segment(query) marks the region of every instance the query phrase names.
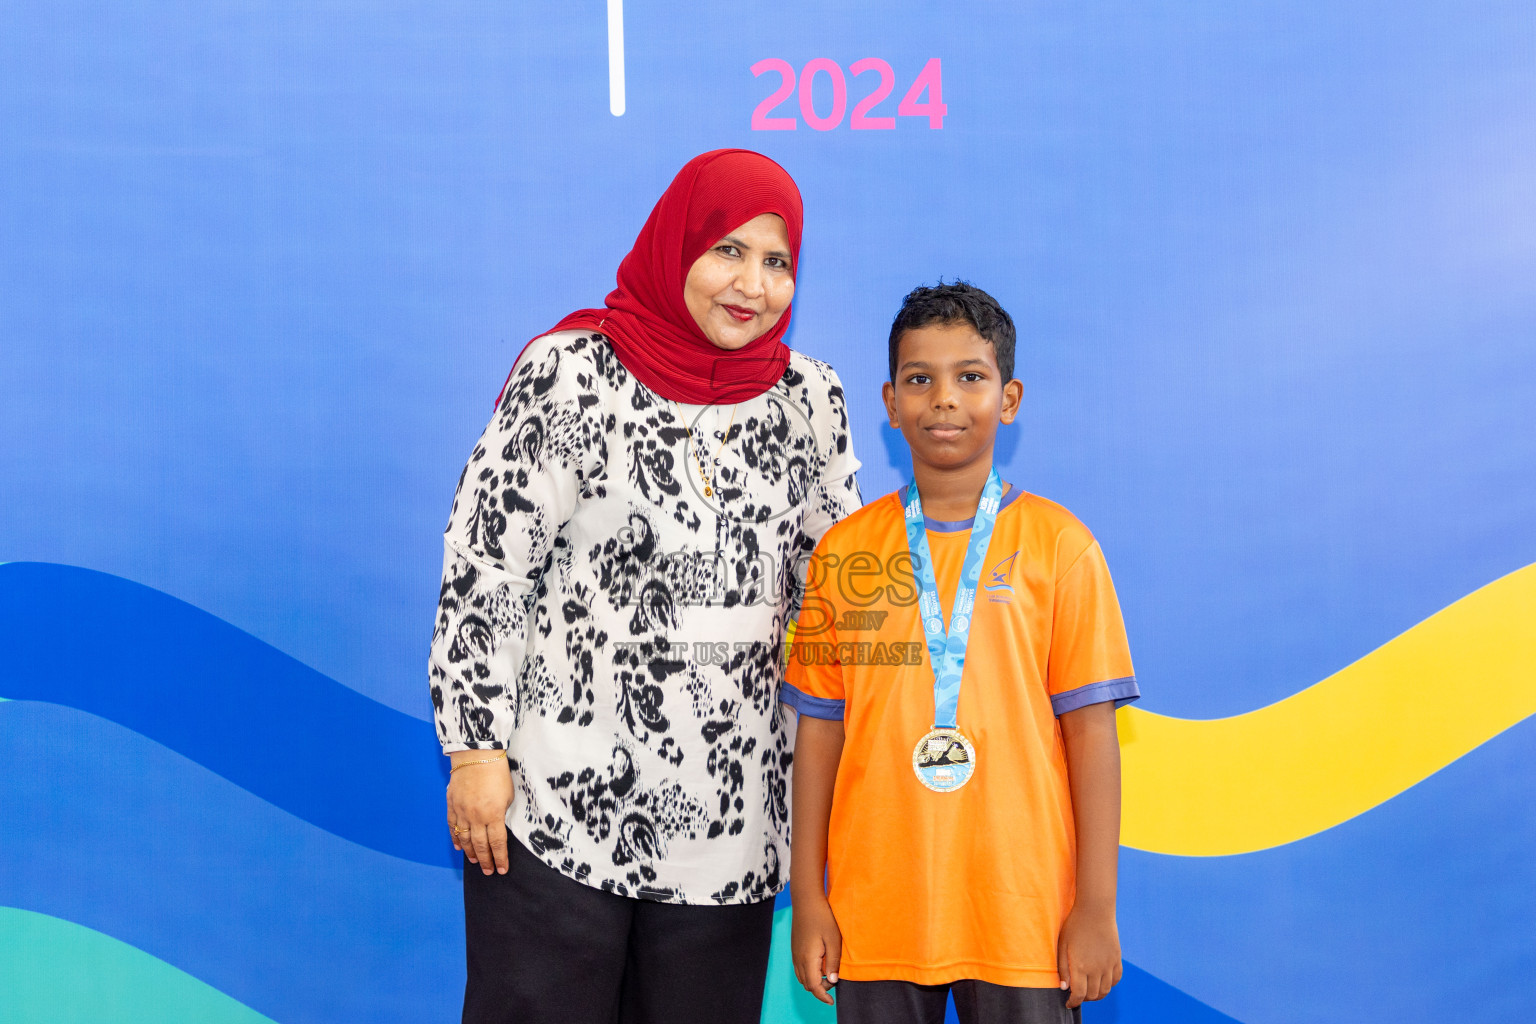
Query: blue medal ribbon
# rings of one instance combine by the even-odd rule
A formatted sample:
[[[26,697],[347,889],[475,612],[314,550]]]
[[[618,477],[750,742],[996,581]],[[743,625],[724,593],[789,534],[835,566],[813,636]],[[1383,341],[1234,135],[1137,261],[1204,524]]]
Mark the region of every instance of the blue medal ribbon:
[[[909,548],[919,589],[919,610],[935,680],[935,728],[957,729],[957,707],[976,594],[1002,494],[1002,483],[994,466],[990,471],[978,505],[954,598],[947,631],[942,622],[942,612],[921,503],[915,479],[908,485],[908,498],[904,512]]]

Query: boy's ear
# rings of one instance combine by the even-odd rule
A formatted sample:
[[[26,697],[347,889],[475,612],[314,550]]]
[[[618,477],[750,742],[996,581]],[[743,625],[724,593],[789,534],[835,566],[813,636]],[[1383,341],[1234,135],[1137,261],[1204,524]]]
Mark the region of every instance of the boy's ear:
[[[889,425],[894,429],[901,429],[896,414],[894,385],[888,380],[882,387],[882,395],[888,417]]]
[[[1022,382],[1017,379],[1013,379],[1004,384],[1003,395],[1003,403],[1001,413],[1001,423],[1006,424],[1011,424],[1017,415],[1021,405],[1023,389]]]

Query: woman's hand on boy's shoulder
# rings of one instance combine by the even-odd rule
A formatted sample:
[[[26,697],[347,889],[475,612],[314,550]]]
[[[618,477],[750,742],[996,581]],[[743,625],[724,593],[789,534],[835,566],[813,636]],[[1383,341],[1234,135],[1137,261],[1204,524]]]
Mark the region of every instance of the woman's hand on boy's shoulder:
[[[797,978],[804,988],[823,1003],[833,1004],[830,988],[837,984],[841,950],[841,934],[828,901],[824,898],[798,901],[793,905],[791,946],[792,958]]]
[[[1062,989],[1069,991],[1067,1007],[1075,1008],[1083,1002],[1101,999],[1120,981],[1122,974],[1121,951],[1114,911],[1097,911],[1078,905],[1069,914],[1062,927],[1058,943],[1058,967]]]

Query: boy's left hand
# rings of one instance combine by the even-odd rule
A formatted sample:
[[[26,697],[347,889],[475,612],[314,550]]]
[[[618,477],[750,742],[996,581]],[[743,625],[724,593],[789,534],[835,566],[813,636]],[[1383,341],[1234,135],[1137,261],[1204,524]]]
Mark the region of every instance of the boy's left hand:
[[[1091,1001],[1103,998],[1122,977],[1121,953],[1116,922],[1113,912],[1094,912],[1075,906],[1063,924],[1058,943],[1058,967],[1062,990],[1069,990],[1067,1008],[1076,1008],[1085,1000]]]

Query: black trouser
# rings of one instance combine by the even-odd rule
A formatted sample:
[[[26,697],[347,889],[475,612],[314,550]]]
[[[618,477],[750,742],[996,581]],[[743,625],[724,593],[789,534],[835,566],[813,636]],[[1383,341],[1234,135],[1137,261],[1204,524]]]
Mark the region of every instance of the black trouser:
[[[858,982],[843,980],[836,988],[837,1024],[940,1024],[944,1021],[948,994],[953,989],[958,1020],[963,1024],[1079,1024],[1080,1008],[1066,1009],[1068,993],[1056,988],[1015,988],[974,980],[957,981],[949,985],[922,985],[899,981],[878,981]]]
[[[667,904],[617,896],[570,879],[540,861],[508,833],[509,872],[486,876],[476,864],[463,864],[468,978],[463,1015],[463,1024],[759,1024],[773,919],[773,900],[724,906]]]

